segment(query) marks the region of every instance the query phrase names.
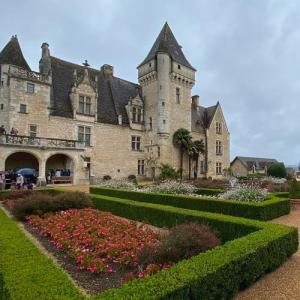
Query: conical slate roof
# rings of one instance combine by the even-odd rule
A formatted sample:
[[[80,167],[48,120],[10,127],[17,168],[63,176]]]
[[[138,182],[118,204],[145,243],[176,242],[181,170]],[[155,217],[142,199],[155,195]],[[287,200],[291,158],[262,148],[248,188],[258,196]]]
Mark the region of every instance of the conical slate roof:
[[[22,51],[17,38],[16,36],[12,36],[10,40],[2,50],[0,53],[0,64],[10,64],[26,69],[26,70],[31,71],[31,70],[23,55]]]
[[[138,67],[148,62],[154,58],[155,58],[158,52],[162,52],[167,53],[170,55],[173,60],[182,65],[192,69],[195,70],[195,69],[188,61],[184,55],[182,51],[181,47],[178,43],[169,26],[166,22],[151,49],[147,56],[144,60]]]

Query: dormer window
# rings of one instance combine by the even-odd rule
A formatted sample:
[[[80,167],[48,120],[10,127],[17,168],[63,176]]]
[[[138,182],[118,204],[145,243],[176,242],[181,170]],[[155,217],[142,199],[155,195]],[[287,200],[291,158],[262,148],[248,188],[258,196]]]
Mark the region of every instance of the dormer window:
[[[178,69],[181,69],[181,67],[178,63],[178,67],[177,65]]]
[[[142,110],[141,108],[133,107],[132,110],[132,122],[135,123],[141,123],[142,121]]]
[[[86,96],[81,96],[83,95],[79,96],[79,100],[78,113],[81,114],[87,115],[91,115],[91,98]]]

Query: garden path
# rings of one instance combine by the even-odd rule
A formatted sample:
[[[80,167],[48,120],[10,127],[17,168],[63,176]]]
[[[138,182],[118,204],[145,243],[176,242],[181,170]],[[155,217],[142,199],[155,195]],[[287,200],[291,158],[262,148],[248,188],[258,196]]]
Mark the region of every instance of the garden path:
[[[238,293],[234,300],[270,300],[285,300],[300,299],[300,251],[298,247],[298,251],[286,262],[280,267],[273,272],[266,275],[254,284],[247,289]],[[285,224],[291,226],[297,227],[300,234],[300,209],[296,210],[292,210],[290,214],[276,219],[272,220],[273,223],[278,223]]]

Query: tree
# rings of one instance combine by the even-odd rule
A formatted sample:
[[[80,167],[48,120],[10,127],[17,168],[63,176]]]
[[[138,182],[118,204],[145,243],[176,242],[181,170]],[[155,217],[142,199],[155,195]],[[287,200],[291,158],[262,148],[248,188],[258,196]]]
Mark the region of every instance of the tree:
[[[299,199],[300,197],[300,183],[294,178],[292,181],[290,188],[289,194],[289,198],[292,199]]]
[[[204,110],[203,114],[202,115],[200,120],[201,126],[202,126],[204,130],[205,142],[205,177],[207,177],[208,171],[208,146],[207,148],[208,143],[208,139],[207,132],[210,126],[210,119],[207,110]]]
[[[173,141],[174,145],[178,146],[180,151],[180,178],[182,181],[183,171],[183,161],[184,153],[188,148],[191,142],[192,138],[188,130],[183,128],[180,128],[174,133],[173,137]]]
[[[282,163],[273,163],[268,167],[267,172],[268,176],[270,176],[280,178],[285,178],[287,176],[287,172],[284,164]]]
[[[167,164],[161,164],[160,169],[160,174],[159,179],[161,180],[174,179],[178,179],[179,175],[179,172],[174,168],[171,165]]]
[[[193,142],[193,150],[194,148],[193,158],[195,162],[195,168],[197,171],[195,173],[194,179],[198,178],[197,177],[198,168],[199,162],[199,155],[205,153],[205,146],[203,140],[197,140]]]

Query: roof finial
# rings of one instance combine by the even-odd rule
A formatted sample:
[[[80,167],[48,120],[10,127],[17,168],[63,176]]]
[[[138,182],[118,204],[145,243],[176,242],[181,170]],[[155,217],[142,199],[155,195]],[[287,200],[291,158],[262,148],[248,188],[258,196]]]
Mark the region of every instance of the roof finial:
[[[86,67],[87,67],[91,66],[89,65],[87,60],[84,60],[86,61],[82,64]]]

